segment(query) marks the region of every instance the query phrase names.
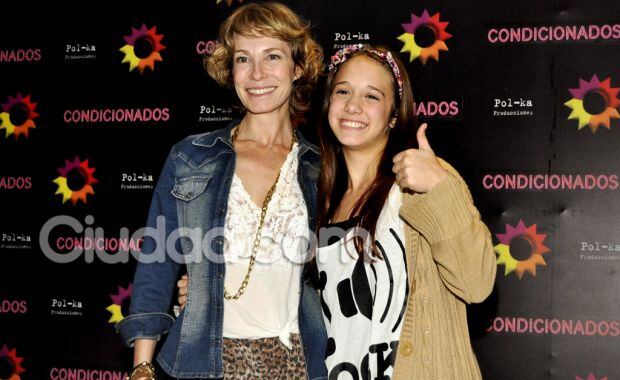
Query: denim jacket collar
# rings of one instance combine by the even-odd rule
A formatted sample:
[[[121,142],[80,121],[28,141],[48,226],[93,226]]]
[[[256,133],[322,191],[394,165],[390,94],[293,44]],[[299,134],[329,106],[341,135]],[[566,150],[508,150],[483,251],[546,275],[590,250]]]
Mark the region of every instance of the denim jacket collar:
[[[202,134],[197,136],[191,143],[196,146],[209,147],[213,147],[216,143],[221,142],[227,145],[232,149],[233,145],[231,137],[232,129],[239,124],[241,120],[237,119],[228,124],[225,128],[219,129],[215,131]],[[303,156],[307,151],[311,151],[317,155],[319,155],[319,151],[317,147],[306,140],[297,127],[295,131],[300,148],[299,151],[299,157]]]

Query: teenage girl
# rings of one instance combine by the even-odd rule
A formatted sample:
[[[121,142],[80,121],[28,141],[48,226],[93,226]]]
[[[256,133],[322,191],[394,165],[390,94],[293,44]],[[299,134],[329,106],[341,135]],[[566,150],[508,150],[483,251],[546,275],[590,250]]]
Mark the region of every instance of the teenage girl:
[[[319,133],[321,149],[321,171],[318,188],[318,216],[319,245],[316,266],[328,341],[326,363],[330,379],[346,378],[377,379],[480,379],[481,375],[469,339],[465,304],[483,301],[490,293],[494,283],[496,264],[490,234],[473,203],[465,182],[449,164],[436,157],[426,137],[426,123],[415,132],[412,91],[405,67],[395,55],[380,46],[354,45],[339,51],[332,57]],[[325,231],[334,231],[334,227],[341,227],[342,234],[333,239],[325,238]],[[367,231],[371,238],[364,240],[359,231]]]

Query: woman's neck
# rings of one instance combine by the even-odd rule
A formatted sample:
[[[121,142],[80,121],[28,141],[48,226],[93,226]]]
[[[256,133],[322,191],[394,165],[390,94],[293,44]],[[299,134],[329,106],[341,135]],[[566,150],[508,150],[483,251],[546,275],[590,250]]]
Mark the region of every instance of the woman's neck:
[[[238,140],[251,140],[263,146],[268,147],[278,145],[289,147],[291,143],[293,130],[291,121],[289,115],[276,115],[272,113],[268,114],[252,114],[248,112],[241,121],[238,127],[239,128]]]

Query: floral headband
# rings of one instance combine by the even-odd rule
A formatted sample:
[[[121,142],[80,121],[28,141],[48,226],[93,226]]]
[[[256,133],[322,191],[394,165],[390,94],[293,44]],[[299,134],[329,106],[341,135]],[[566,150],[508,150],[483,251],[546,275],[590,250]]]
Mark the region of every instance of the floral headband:
[[[378,57],[389,65],[395,77],[398,87],[399,99],[402,99],[403,83],[399,68],[390,52],[381,52],[367,47],[367,45],[359,44],[353,44],[340,49],[331,58],[331,62],[327,69],[331,72],[336,72],[338,66],[347,60],[352,53],[364,50],[373,54]]]

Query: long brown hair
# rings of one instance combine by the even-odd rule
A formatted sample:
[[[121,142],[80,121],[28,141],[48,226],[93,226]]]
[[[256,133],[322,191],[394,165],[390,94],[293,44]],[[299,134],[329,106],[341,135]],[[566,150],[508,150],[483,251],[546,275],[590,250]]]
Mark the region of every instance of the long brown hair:
[[[402,98],[399,98],[398,85],[392,70],[386,61],[373,52],[388,53],[387,49],[382,46],[370,45],[349,55],[348,60],[358,56],[365,56],[381,64],[390,75],[393,91],[393,102],[390,119],[395,118],[396,122],[393,128],[389,130],[387,142],[378,165],[376,177],[353,207],[351,214],[356,217],[355,226],[363,229],[369,233],[371,238],[370,244],[372,255],[379,258],[374,239],[379,216],[388,196],[389,192],[395,181],[395,175],[392,171],[394,156],[402,151],[414,147],[416,126],[414,111],[412,90],[406,68],[396,54],[391,54],[398,67],[402,80]],[[326,227],[336,211],[348,186],[348,171],[345,163],[341,145],[331,129],[328,120],[328,114],[333,83],[337,70],[330,73],[327,79],[322,114],[318,127],[321,151],[321,169],[318,185],[317,230],[320,238],[321,228]],[[364,240],[357,236],[354,241],[356,250],[361,260],[364,256]],[[347,65],[346,61],[340,65]]]

